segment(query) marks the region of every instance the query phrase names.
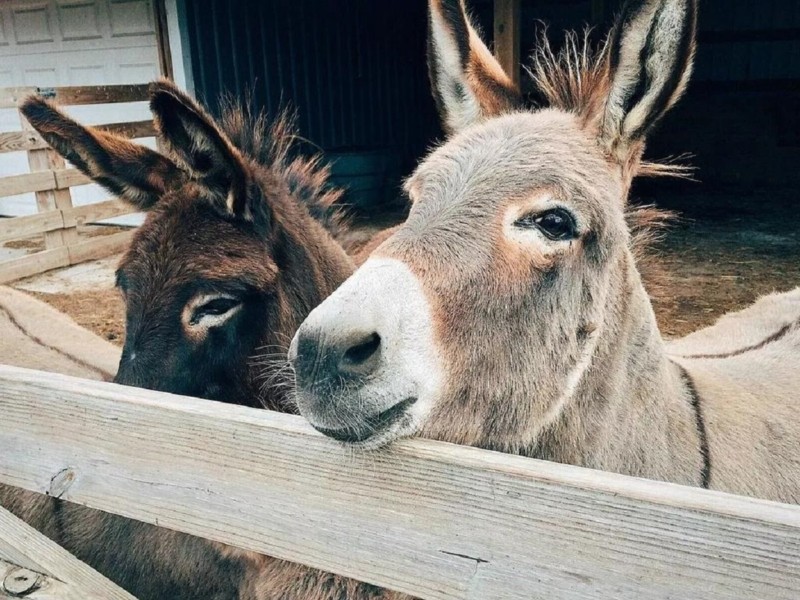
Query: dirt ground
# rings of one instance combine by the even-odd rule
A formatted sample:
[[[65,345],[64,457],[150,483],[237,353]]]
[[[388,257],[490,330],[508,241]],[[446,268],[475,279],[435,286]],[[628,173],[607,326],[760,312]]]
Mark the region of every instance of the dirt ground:
[[[775,291],[786,291],[800,286],[800,198],[790,191],[755,192],[739,197],[733,193],[702,196],[691,194],[667,199],[662,205],[679,212],[681,218],[666,232],[662,241],[653,247],[658,270],[663,277],[662,283],[649,289],[662,332],[669,337],[679,337],[712,323],[724,313],[746,307],[760,296]]]
[[[89,280],[81,282],[72,289],[63,282],[57,283],[59,274],[66,274],[63,270],[49,272],[13,285],[48,303],[58,310],[71,316],[77,323],[94,332],[113,343],[121,344],[124,336],[124,305],[118,292],[113,289],[113,274],[109,281],[107,276],[102,280]],[[8,241],[0,245],[0,258],[10,258],[45,250],[43,235],[25,239]],[[81,241],[122,232],[126,228],[114,226],[81,226],[78,231]],[[84,266],[70,268],[80,271]]]
[[[95,291],[87,291],[83,290],[66,293],[28,292],[46,302],[58,310],[67,314],[80,325],[109,341],[115,344],[122,345],[124,338],[125,306],[120,293],[115,289],[104,289]]]
[[[662,205],[680,212],[681,217],[651,250],[659,285],[649,287],[660,326],[666,337],[678,337],[710,324],[726,312],[745,307],[761,295],[774,291],[785,291],[800,285],[800,198],[796,202],[791,193],[749,193],[734,203],[727,194],[704,196],[692,194],[670,196]],[[98,289],[81,289],[70,293],[33,291],[36,296],[71,316],[78,323],[114,343],[121,344],[124,338],[124,305],[118,292],[108,285]]]

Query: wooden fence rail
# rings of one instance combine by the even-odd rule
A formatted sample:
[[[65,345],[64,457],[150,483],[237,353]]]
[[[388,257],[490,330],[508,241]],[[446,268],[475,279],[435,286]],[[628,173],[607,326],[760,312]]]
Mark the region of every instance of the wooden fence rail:
[[[236,546],[303,563],[429,599],[549,599],[797,599],[800,588],[800,507],[792,506],[423,440],[404,441],[383,452],[355,453],[316,433],[299,417],[9,367],[0,367],[0,482],[31,490]]]
[[[135,598],[94,571],[64,550],[0,507],[0,593],[0,598],[25,598],[31,600],[136,600]]]
[[[0,220],[0,242],[43,234],[45,242],[45,251],[0,262],[0,284],[51,269],[65,266],[115,253],[124,248],[130,239],[130,231],[81,242],[78,236],[78,227],[86,223],[133,213],[133,208],[115,200],[73,208],[70,187],[91,183],[89,179],[75,169],[67,168],[63,159],[49,147],[20,114],[22,131],[0,133],[0,153],[27,151],[31,173],[0,177],[0,197],[29,193],[35,193],[39,214]],[[109,86],[41,88],[0,88],[0,109],[17,107],[20,102],[30,95],[51,98],[63,105],[99,104],[142,101],[147,99],[147,85],[111,85]],[[153,137],[156,132],[151,120],[97,125],[102,129],[131,138]]]

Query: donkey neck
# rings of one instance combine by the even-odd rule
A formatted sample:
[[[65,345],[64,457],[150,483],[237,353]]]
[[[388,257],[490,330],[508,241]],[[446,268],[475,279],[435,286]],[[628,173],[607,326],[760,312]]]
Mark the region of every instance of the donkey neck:
[[[701,486],[705,479],[704,434],[690,384],[681,369],[668,359],[650,302],[631,255],[626,252],[620,260],[624,275],[619,286],[609,294],[609,311],[590,365],[561,416],[540,438],[532,454],[550,460],[638,476]]]

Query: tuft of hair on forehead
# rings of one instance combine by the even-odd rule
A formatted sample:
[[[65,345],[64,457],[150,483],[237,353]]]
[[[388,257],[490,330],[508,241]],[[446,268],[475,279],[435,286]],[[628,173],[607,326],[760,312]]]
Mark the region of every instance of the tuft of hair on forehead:
[[[587,124],[600,119],[610,90],[609,35],[596,45],[591,41],[591,29],[587,28],[580,34],[574,31],[566,31],[564,44],[558,51],[554,50],[547,36],[547,31],[544,27],[538,34],[538,42],[530,65],[527,69],[537,88],[551,107],[578,115]]]
[[[319,222],[335,237],[346,234],[351,223],[338,203],[342,198],[344,191],[330,184],[330,167],[323,163],[322,155],[304,156],[295,151],[300,138],[296,128],[296,116],[292,110],[284,109],[272,120],[264,110],[255,110],[247,96],[242,101],[229,94],[220,99],[220,127],[236,148],[245,156],[257,164],[272,171],[279,180],[286,183],[292,196],[304,206],[313,218]]]
[[[538,41],[530,66],[526,68],[538,91],[550,107],[577,115],[584,126],[597,127],[604,114],[611,87],[611,42],[615,34],[613,30],[598,42],[592,42],[592,28],[585,28],[582,33],[566,31],[564,44],[558,51],[554,50],[547,36],[547,31],[545,27],[538,34]],[[669,177],[693,179],[694,167],[681,162],[692,157],[685,154],[676,157],[669,157],[662,160],[638,160],[633,177]]]

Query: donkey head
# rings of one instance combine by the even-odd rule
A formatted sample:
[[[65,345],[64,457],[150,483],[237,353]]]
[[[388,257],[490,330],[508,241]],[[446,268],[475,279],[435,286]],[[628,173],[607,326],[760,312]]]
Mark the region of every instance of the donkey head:
[[[403,435],[420,434],[459,443],[500,446],[512,452],[535,443],[538,434],[566,409],[608,327],[625,327],[608,316],[627,302],[624,282],[637,278],[625,215],[629,181],[639,168],[645,135],[683,92],[690,70],[694,46],[695,0],[650,0],[627,6],[607,45],[593,58],[573,42],[559,58],[545,46],[540,49],[533,75],[550,106],[527,110],[469,23],[463,4],[457,0],[430,0],[431,81],[452,136],[421,164],[405,185],[413,204],[408,220],[343,286],[309,316],[295,337],[290,355],[295,366],[300,410],[320,431],[341,440],[374,447]]]
[[[117,270],[117,284],[126,302],[126,338],[116,382],[221,400],[258,403],[258,398],[242,389],[248,385],[248,360],[266,330],[283,331],[287,338],[297,324],[285,322],[290,315],[279,279],[283,259],[276,239],[282,235],[276,228],[269,198],[288,195],[287,184],[243,155],[200,106],[170,83],[163,81],[151,85],[151,111],[168,156],[76,122],[45,101],[31,98],[21,108],[25,116],[54,149],[110,192],[148,213]]]

